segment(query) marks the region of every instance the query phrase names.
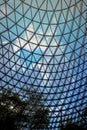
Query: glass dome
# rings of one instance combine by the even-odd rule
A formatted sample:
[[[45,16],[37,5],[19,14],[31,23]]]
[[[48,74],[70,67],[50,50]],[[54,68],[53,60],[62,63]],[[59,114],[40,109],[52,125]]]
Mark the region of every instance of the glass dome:
[[[42,93],[46,99],[45,102],[45,107],[49,108],[50,112],[50,119],[49,130],[57,130],[59,126],[61,119],[62,115],[62,121],[65,122],[67,118],[71,118],[75,121],[84,122],[81,116],[82,112],[87,105],[87,0],[54,0],[56,1],[50,0],[16,0],[18,1],[12,0],[0,0],[0,83],[1,89],[11,88],[18,93],[21,93],[22,89],[27,87],[31,88],[34,87],[38,93]]]

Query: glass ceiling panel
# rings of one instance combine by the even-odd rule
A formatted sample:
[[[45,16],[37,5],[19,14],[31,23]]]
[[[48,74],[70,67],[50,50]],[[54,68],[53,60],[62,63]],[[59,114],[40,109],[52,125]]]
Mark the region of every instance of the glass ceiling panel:
[[[50,109],[50,119],[49,130],[53,129],[57,130],[61,119],[60,114],[59,115],[61,109],[62,114],[64,121],[68,117],[72,116],[74,120],[78,118],[80,120],[81,117],[76,115],[78,110],[80,114],[87,104],[87,88],[86,90],[87,84],[87,5],[86,7],[87,0],[56,0],[55,1],[51,0],[17,0],[19,1],[11,0],[0,0],[0,81],[0,85],[3,88],[11,88],[19,93],[19,91],[21,92],[23,88],[30,87],[28,88],[34,87],[39,93],[43,93],[46,99],[44,105]]]

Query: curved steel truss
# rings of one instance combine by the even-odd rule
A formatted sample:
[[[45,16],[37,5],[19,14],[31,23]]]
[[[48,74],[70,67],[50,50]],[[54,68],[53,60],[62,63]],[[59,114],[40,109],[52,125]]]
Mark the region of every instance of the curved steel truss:
[[[50,110],[50,120],[49,129],[58,129],[60,121],[64,122],[67,118],[71,118],[75,121],[84,122],[81,115],[83,111],[87,104],[87,0],[54,0],[56,1],[50,0],[17,0],[19,1],[11,0],[0,0],[0,84],[1,88],[11,88],[18,93],[22,93],[21,92],[23,88],[28,88],[34,87],[38,93],[43,93],[46,99],[45,104]],[[60,118],[62,114],[62,119]]]

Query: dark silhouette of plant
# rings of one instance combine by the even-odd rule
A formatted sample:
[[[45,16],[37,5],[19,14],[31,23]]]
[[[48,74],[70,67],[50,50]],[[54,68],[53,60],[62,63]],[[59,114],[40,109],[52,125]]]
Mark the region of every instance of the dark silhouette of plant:
[[[49,111],[47,110],[49,109],[42,109],[44,108],[40,109],[42,108],[38,109],[37,110],[34,115],[30,122],[30,128],[33,130],[38,129],[36,130],[43,129],[47,128],[49,121],[49,117],[47,116]]]
[[[17,93],[15,93],[9,89],[8,90],[2,91],[0,91],[0,130],[20,130],[22,128],[26,127],[30,130],[32,130],[43,129],[48,128],[49,122],[49,110],[45,108],[44,103],[42,100],[43,95],[41,94],[37,94],[35,90],[32,91],[28,89],[28,90],[25,91],[26,97],[24,98],[23,99],[21,95],[20,97]]]
[[[62,130],[79,130],[79,126],[75,123],[73,123],[71,119],[67,119],[67,120],[66,124],[62,127]]]
[[[80,125],[77,125],[79,124],[74,122],[70,119],[67,119],[67,121],[65,125],[63,125],[61,130],[86,130],[86,128],[84,128]]]
[[[86,117],[87,117],[87,107],[86,107],[83,113],[83,116]]]

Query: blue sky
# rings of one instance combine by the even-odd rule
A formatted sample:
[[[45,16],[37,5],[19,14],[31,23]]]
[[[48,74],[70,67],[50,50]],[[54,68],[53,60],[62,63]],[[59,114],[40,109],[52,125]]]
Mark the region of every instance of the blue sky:
[[[73,101],[79,99],[77,106],[81,102],[80,98],[84,96],[82,92],[85,90],[85,83],[87,79],[87,37],[85,29],[86,29],[86,15],[87,9],[86,4],[87,0],[81,1],[78,0],[74,1],[68,1],[64,0],[61,4],[61,1],[55,1],[55,2],[48,0],[48,4],[42,0],[40,0],[37,4],[35,0],[26,0],[22,4],[20,0],[16,2],[11,0],[8,1],[7,4],[4,4],[3,0],[0,0],[0,56],[1,60],[0,65],[1,70],[0,71],[0,75],[3,80],[2,86],[7,86],[9,81],[9,86],[16,86],[20,92],[20,88],[24,87],[27,82],[27,86],[31,86],[32,84],[37,88],[40,93],[42,90],[45,95],[49,94],[47,105],[51,105],[52,111],[57,103],[57,107],[55,111],[58,111],[61,107],[60,107],[62,103],[65,103],[64,111],[68,107],[67,103],[70,102],[70,95],[71,97],[71,108],[75,105]],[[61,92],[63,93],[58,101]],[[69,91],[68,96],[65,92]],[[81,90],[78,89],[81,84]],[[13,9],[16,9],[15,14]],[[71,92],[74,88],[74,93]],[[62,13],[60,12],[63,7]],[[54,98],[53,103],[51,100]],[[70,9],[67,11],[67,7]],[[87,99],[82,102],[84,103]],[[56,94],[54,97],[54,92]],[[82,13],[82,16],[79,15]],[[10,67],[11,71],[9,72]],[[36,8],[40,8],[39,10]],[[66,97],[66,101],[64,100]],[[55,112],[55,116],[57,113]],[[76,93],[78,96],[77,98]]]

